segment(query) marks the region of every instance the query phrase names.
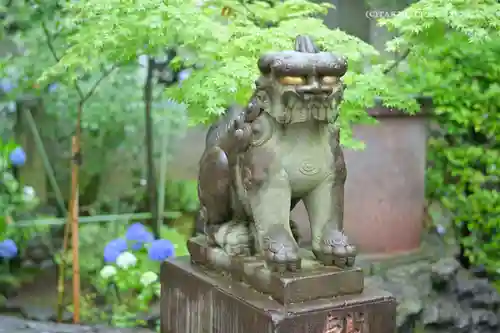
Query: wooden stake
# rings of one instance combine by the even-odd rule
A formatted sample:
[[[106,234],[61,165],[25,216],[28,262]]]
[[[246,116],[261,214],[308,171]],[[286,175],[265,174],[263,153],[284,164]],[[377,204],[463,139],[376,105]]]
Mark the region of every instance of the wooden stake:
[[[78,136],[74,136],[72,139],[72,149],[73,161],[71,169],[71,195],[69,211],[71,224],[72,244],[73,280],[73,320],[76,325],[80,320],[80,283],[79,260],[79,241],[78,218],[79,213],[78,204],[78,187],[79,165],[79,154],[80,150]]]
[[[82,162],[81,147],[80,148],[81,136],[81,121],[85,99],[82,99],[78,105],[77,113],[76,132],[74,137],[72,137],[72,155],[73,161],[71,168],[71,194],[69,206],[69,214],[71,221],[72,251],[73,267],[72,265],[73,273],[72,285],[73,287],[73,322],[77,325],[80,321],[80,276],[79,253],[79,223],[78,219],[79,215],[79,196],[78,192],[79,178],[79,169]]]
[[[71,186],[70,213],[72,237],[73,271],[73,308],[73,322],[76,324],[80,322],[80,288],[79,243],[79,238],[78,217],[79,213],[78,190],[78,183],[80,156],[80,151],[79,132],[78,134],[72,138],[72,145],[73,161],[71,173]]]

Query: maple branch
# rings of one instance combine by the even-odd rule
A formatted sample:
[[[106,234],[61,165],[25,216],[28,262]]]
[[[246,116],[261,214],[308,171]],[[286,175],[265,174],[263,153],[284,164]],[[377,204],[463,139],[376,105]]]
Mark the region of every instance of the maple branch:
[[[389,66],[383,71],[383,74],[386,75],[390,73],[392,71],[399,66],[400,63],[406,59],[409,55],[411,51],[411,48],[408,48],[404,53]]]
[[[85,95],[77,81],[74,82],[74,86],[80,98],[80,103],[83,105],[93,94],[97,88],[102,82],[106,78],[118,67],[114,64],[111,68],[103,72],[101,76],[88,91]],[[44,20],[41,23],[49,50],[57,64],[62,59],[58,55],[55,49],[53,39]]]

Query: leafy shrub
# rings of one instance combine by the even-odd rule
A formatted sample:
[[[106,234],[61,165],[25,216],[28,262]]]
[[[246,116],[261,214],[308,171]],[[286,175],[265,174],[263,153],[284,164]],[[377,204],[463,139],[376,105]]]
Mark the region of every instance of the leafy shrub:
[[[168,210],[177,211],[188,213],[196,212],[199,206],[198,198],[197,185],[197,181],[177,180],[170,180],[166,182],[165,191],[165,197],[166,205]]]
[[[25,164],[27,157],[23,149],[15,144],[13,140],[5,142],[0,138],[0,262],[4,263],[0,268],[0,287],[10,291],[19,285],[19,279],[14,278],[14,272],[11,268],[12,260],[18,257],[20,250],[19,248],[26,243],[22,233],[17,232],[15,228],[9,228],[15,218],[18,214],[29,211],[36,207],[38,201],[34,189],[29,186],[24,186],[18,181],[14,175],[14,167],[20,168]]]
[[[500,66],[497,65],[500,60],[500,38],[475,48],[466,47],[466,41],[457,41],[441,52],[441,61],[436,64],[435,70],[442,78],[440,88],[435,87],[434,91],[437,107],[437,116],[443,130],[430,141],[430,158],[436,165],[428,170],[430,196],[440,198],[445,207],[454,213],[455,221],[462,232],[465,230],[463,244],[467,249],[466,253],[472,263],[484,265],[490,270],[495,271],[500,270],[500,193],[500,132],[498,126],[500,119]],[[450,75],[451,71],[461,75]]]
[[[399,16],[385,23],[402,33],[391,45],[397,49],[409,49],[408,63],[411,70],[401,76],[415,89],[433,97],[435,105],[435,119],[437,127],[430,141],[427,191],[430,198],[440,200],[453,214],[455,223],[463,237],[461,241],[467,250],[467,254],[473,263],[483,265],[490,271],[500,271],[500,133],[499,127],[500,119],[500,43],[498,32],[500,25],[500,5],[496,0],[468,3],[457,0],[452,1],[424,0],[411,6]],[[417,15],[424,12],[429,15]]]

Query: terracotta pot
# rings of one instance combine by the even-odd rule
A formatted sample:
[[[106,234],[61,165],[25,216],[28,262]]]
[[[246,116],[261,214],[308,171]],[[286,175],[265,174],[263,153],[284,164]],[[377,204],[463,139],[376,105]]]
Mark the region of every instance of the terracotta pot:
[[[425,202],[424,185],[425,181],[427,131],[427,116],[432,108],[430,99],[420,98],[421,112],[413,116],[394,110],[379,106],[367,111],[379,121],[377,125],[354,126],[354,136],[365,142],[366,148],[362,151],[344,150],[347,168],[344,227],[348,235],[364,254],[389,255],[417,250],[420,245]],[[295,210],[293,216],[298,221],[307,220],[307,215],[304,208],[301,204]],[[302,231],[308,237],[307,222]]]

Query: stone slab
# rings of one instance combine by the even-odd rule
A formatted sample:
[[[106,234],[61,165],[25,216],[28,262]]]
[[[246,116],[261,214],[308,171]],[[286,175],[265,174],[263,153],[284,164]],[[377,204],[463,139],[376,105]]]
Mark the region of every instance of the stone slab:
[[[264,260],[254,257],[228,256],[219,249],[209,247],[204,237],[198,237],[189,240],[188,247],[193,262],[224,272],[229,272],[235,280],[245,282],[256,290],[269,295],[283,304],[297,303],[321,298],[361,293],[364,287],[364,275],[362,269],[357,267],[345,269],[340,269],[336,267],[326,267],[314,260],[312,253],[308,251],[301,251],[302,269],[296,272],[273,272],[266,267]]]
[[[204,268],[191,262],[188,256],[170,260],[162,264],[161,279],[162,286],[161,305],[161,333],[250,333],[261,332],[284,333],[395,333],[396,301],[389,293],[375,289],[367,289],[359,294],[325,298],[285,305],[241,282],[236,281],[229,275],[225,276],[212,270]]]

